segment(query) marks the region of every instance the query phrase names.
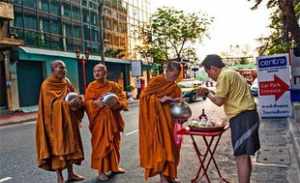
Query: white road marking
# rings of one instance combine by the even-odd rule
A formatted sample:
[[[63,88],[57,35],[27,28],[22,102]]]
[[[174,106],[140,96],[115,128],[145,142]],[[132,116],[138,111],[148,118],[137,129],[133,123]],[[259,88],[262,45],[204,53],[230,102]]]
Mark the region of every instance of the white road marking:
[[[12,177],[7,177],[0,179],[0,183],[7,181],[12,179]]]
[[[129,136],[138,132],[137,128],[136,130],[134,130],[125,134],[127,135],[125,136]]]
[[[271,163],[263,163],[255,162],[252,164],[256,165],[268,167],[277,167],[288,168],[288,165],[281,164]]]

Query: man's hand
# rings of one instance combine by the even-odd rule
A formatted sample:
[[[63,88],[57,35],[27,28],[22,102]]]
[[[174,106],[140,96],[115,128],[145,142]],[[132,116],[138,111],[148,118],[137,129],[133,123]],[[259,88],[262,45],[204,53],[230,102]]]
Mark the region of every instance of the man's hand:
[[[208,92],[209,94],[209,89],[205,87],[199,87],[197,90],[197,94],[200,96],[207,96]]]

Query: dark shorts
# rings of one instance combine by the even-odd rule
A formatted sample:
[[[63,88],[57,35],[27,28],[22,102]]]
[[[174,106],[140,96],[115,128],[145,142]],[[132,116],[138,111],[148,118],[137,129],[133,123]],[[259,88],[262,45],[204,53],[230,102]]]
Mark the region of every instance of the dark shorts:
[[[253,110],[254,111],[246,111],[242,112],[236,116],[231,119],[230,120],[231,135],[233,150],[234,152],[234,156],[247,155],[254,155],[256,151],[260,149],[259,132],[259,117],[257,111]]]

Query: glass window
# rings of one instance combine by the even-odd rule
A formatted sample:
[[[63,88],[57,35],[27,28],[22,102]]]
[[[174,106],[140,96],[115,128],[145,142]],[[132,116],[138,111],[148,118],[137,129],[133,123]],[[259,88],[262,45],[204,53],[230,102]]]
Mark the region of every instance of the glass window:
[[[89,14],[88,10],[83,10],[83,22],[89,23]]]
[[[24,15],[24,22],[27,22],[24,24],[24,28],[26,28],[36,30],[37,28],[37,21],[36,17],[28,15]]]
[[[49,22],[50,32],[53,33],[60,34],[61,32],[61,28],[60,24],[58,20],[50,20]]]
[[[15,13],[14,16],[14,26],[17,27],[22,27],[23,29],[23,17],[21,13],[15,12],[13,13]]]
[[[44,18],[42,20],[41,18],[42,24],[42,28],[40,28],[44,31],[42,32],[50,32],[49,20]]]
[[[50,3],[49,8],[49,12],[55,15],[60,16],[61,15],[60,10],[60,5],[58,1],[56,0],[51,0]]]
[[[48,0],[41,0],[41,5],[40,9],[44,11],[45,12],[49,12],[49,5]]]
[[[93,30],[91,31],[92,33],[92,39],[90,40],[95,41],[99,41],[98,37],[99,38],[98,34],[100,33],[96,30],[91,29]]]
[[[88,26],[86,25],[84,25],[84,39],[86,40],[90,40],[90,30]]]
[[[73,37],[77,38],[81,38],[81,27],[79,26],[74,26],[73,29]]]
[[[91,11],[90,21],[92,25],[97,25],[97,14],[96,13],[92,13]]]
[[[75,6],[72,7],[72,13],[73,11],[72,15],[73,19],[80,20],[80,16],[81,18],[80,13],[80,8]]]
[[[22,4],[22,0],[12,0],[12,3],[16,4],[20,4],[21,5]]]
[[[64,16],[68,17],[72,17],[71,5],[67,4],[63,4],[64,10]]]
[[[35,46],[36,44],[35,45],[36,41],[35,43],[36,37],[36,33],[31,31],[24,31],[24,41],[26,45]]]
[[[37,3],[36,0],[24,0],[23,3],[23,5],[28,7],[31,8],[36,8],[37,7]]]
[[[75,49],[74,48],[72,39],[66,39],[66,41],[67,49],[66,47],[67,51],[74,51]]]
[[[73,36],[73,32],[72,25],[68,24],[65,24],[66,36],[67,37],[72,37]]]
[[[86,6],[87,8],[87,0],[82,0],[82,4],[81,2],[82,6]]]

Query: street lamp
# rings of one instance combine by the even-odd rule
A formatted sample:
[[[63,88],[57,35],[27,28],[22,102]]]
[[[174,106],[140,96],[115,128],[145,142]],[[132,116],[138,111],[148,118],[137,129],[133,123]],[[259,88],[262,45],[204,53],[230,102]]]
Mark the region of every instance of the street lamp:
[[[83,92],[84,94],[87,86],[86,66],[86,64],[88,61],[90,54],[88,50],[86,50],[84,55],[86,56],[84,57],[85,56],[79,57],[81,56],[80,49],[76,49],[76,56],[80,64],[82,64],[82,68],[83,82]]]

